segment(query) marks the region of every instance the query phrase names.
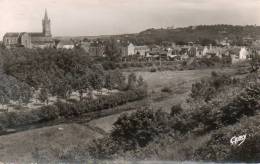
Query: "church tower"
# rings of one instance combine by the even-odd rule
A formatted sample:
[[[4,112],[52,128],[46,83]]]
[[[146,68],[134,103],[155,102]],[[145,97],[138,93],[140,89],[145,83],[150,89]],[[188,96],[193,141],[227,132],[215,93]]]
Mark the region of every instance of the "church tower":
[[[48,17],[47,11],[45,8],[45,15],[43,21],[42,19],[43,32],[44,36],[51,36],[51,30],[50,19]]]

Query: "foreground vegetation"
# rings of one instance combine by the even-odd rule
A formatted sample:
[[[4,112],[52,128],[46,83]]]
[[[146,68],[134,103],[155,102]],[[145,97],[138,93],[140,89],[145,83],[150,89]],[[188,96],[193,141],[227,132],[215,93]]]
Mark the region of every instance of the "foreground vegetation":
[[[74,160],[78,159],[85,160],[89,158],[100,159],[117,159],[142,160],[146,159],[159,160],[183,160],[224,161],[255,162],[260,160],[259,156],[258,127],[259,122],[258,120],[259,114],[260,86],[255,75],[250,75],[244,78],[235,78],[213,72],[211,78],[205,79],[193,85],[190,96],[184,104],[173,106],[170,114],[164,112],[159,110],[152,110],[148,108],[140,109],[129,115],[123,115],[114,123],[114,127],[110,135],[101,139],[94,141],[88,145],[78,145],[77,150],[72,150],[67,155],[63,156],[62,160]],[[229,141],[234,136],[244,135],[245,134],[249,135],[247,139],[241,146],[232,146]]]

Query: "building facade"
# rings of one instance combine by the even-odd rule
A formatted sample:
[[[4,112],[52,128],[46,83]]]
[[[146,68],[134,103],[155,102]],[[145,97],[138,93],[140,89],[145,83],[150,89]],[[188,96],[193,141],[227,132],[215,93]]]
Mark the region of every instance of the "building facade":
[[[54,43],[51,32],[51,22],[49,18],[48,17],[47,11],[45,11],[45,15],[43,20],[42,21],[42,31],[41,33],[27,32],[20,32],[22,33],[16,32],[9,32],[5,34],[3,38],[3,42],[4,46],[8,48],[15,47],[36,48],[40,48],[53,47],[54,45]]]
[[[57,43],[55,45],[56,48],[59,49],[73,49],[75,46],[74,42],[71,40],[60,40],[62,41],[57,41]]]
[[[137,55],[137,54],[141,56],[145,56],[150,50],[151,49],[147,46],[135,46],[135,45],[131,43],[127,45],[122,47],[121,49],[123,56],[126,56]]]

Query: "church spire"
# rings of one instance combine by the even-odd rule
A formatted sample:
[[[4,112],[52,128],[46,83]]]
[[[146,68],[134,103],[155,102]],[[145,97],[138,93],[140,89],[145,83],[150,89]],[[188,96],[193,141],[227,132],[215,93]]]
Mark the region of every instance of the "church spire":
[[[47,9],[45,9],[45,13],[44,17],[42,21],[43,33],[45,36],[51,36],[51,27],[50,22],[51,24],[49,17],[48,19]]]
[[[47,9],[45,7],[45,13],[44,20],[48,20],[48,18]]]

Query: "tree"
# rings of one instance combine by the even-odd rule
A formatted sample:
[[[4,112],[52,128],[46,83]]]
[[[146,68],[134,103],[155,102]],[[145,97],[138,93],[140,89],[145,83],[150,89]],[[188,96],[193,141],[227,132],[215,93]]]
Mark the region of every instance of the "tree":
[[[252,60],[250,62],[251,70],[250,71],[251,73],[258,72],[260,65],[260,56],[258,55],[257,55],[256,51],[253,51],[252,56]]]
[[[137,78],[135,74],[134,73],[130,73],[132,74],[129,74],[128,79],[128,87],[126,88],[131,89],[135,89],[137,86]]]
[[[40,91],[38,99],[42,102],[45,103],[45,101],[48,105],[49,101],[49,93],[47,89],[48,88],[41,88]]]
[[[113,125],[114,126],[113,130],[111,134],[111,137],[120,144],[122,149],[130,150],[132,149],[133,150],[139,147],[143,147],[145,146],[161,133],[162,134],[168,130],[169,126],[168,122],[170,119],[170,115],[160,110],[156,111],[147,108],[143,108],[138,110],[130,115],[122,114],[118,119]]]
[[[109,40],[104,44],[106,44],[105,47],[105,52],[104,52],[106,56],[108,59],[109,60],[115,62],[116,62],[120,61],[122,56],[121,57],[121,52],[120,47],[116,40]]]
[[[143,86],[145,82],[144,81],[143,77],[140,75],[137,81],[137,85],[139,86]]]
[[[125,83],[125,78],[121,71],[117,69],[115,70],[108,71],[106,72],[105,83],[105,87],[109,89],[117,89],[122,90],[124,89],[126,84]]]
[[[101,89],[104,85],[105,81],[105,75],[103,67],[101,64],[96,64],[92,66],[92,72],[90,72],[90,76],[91,76],[90,80],[91,82],[91,86],[94,88],[92,89],[97,89],[97,90]]]

